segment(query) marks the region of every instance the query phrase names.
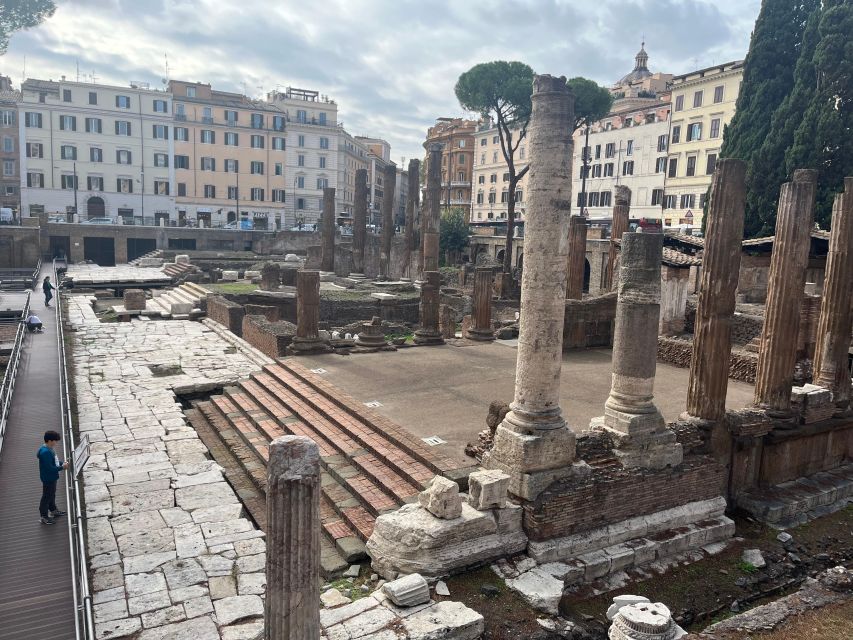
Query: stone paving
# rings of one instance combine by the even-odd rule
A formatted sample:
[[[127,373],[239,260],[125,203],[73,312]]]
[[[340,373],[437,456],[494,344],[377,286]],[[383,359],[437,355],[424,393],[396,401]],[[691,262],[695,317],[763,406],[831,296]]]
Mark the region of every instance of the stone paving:
[[[141,640],[235,640],[253,637],[261,630],[265,587],[265,544],[262,533],[245,516],[241,503],[193,429],[188,426],[172,388],[207,383],[223,384],[245,377],[259,369],[245,354],[200,322],[160,321],[105,324],[98,322],[87,296],[68,296],[68,316],[71,327],[73,379],[80,431],[88,435],[92,443],[90,460],[83,474],[87,518],[88,551],[92,578],[97,639],[132,637]]]
[[[132,265],[124,264],[113,267],[102,267],[98,265],[81,264],[83,265],[69,265],[65,276],[74,280],[75,286],[82,286],[94,284],[107,284],[119,282],[135,282],[139,283],[154,282],[171,282],[170,276],[164,273],[162,268],[139,267]]]

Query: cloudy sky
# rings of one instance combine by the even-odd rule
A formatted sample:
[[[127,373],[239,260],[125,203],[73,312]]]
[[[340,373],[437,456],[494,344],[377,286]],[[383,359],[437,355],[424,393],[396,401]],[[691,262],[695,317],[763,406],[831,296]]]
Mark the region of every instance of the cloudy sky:
[[[323,2],[274,0],[58,0],[56,14],[40,27],[14,35],[7,54],[0,58],[0,73],[10,75],[17,86],[24,72],[29,77],[58,79],[61,74],[76,79],[78,63],[81,79],[120,85],[139,79],[159,88],[168,70],[169,78],[211,83],[214,88],[242,92],[256,98],[273,89],[293,86],[318,90],[338,101],[340,118],[351,134],[383,137],[392,144],[392,158],[421,156],[426,129],[439,116],[465,116],[452,91],[458,75],[476,63],[499,59],[524,61],[540,73],[588,77],[607,86],[629,71],[644,36],[652,71],[678,73],[744,57],[761,0],[327,0]]]

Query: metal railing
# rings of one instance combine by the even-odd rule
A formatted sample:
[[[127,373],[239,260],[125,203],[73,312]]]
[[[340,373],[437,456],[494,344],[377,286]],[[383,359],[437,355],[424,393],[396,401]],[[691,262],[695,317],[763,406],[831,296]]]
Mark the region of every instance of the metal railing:
[[[65,488],[68,513],[68,530],[75,616],[75,640],[94,640],[95,632],[92,597],[90,592],[85,544],[85,519],[81,504],[82,493],[79,479],[71,464],[65,472],[66,477]],[[66,460],[72,460],[76,447],[70,398],[64,336],[62,301],[58,290],[55,306],[59,368],[60,399],[63,439],[63,455]],[[54,281],[59,282],[57,260],[53,260]]]
[[[21,318],[13,320],[18,324],[13,348],[0,386],[0,451],[2,451],[7,423],[11,405],[11,401],[16,379],[25,332],[25,326],[22,321],[29,316],[30,293],[28,291]]]

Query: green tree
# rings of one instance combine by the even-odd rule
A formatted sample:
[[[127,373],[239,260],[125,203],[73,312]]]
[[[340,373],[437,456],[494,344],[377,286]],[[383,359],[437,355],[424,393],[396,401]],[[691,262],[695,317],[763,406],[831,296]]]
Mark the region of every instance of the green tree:
[[[441,218],[439,241],[440,254],[444,256],[448,256],[448,262],[455,262],[458,257],[469,244],[469,238],[470,230],[465,218],[465,213],[463,209],[459,207],[453,207],[443,212]]]
[[[0,55],[5,54],[7,50],[10,37],[17,31],[30,28],[36,26],[48,17],[52,16],[56,8],[53,0],[3,0],[0,4]]]
[[[520,170],[516,167],[515,155],[521,142],[525,136],[531,113],[531,97],[534,72],[531,67],[521,62],[495,61],[476,65],[460,76],[455,87],[455,93],[462,107],[491,119],[496,123],[503,157],[507,165],[509,176],[507,200],[507,227],[503,273],[510,273],[512,266],[512,247],[514,235],[516,194],[517,185],[529,169],[529,164]]]
[[[590,124],[604,117],[611,109],[614,98],[608,89],[600,86],[593,81],[582,77],[575,77],[566,82],[572,90],[575,99],[574,106],[574,132],[583,125]]]

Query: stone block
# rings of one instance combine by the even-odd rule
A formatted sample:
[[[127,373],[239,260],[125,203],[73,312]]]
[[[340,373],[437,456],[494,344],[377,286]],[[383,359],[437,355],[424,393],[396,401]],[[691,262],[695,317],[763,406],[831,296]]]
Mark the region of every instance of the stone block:
[[[164,262],[163,258],[149,257],[147,258],[140,258],[138,262],[138,266],[144,268],[153,268],[162,267]]]
[[[457,483],[440,476],[436,476],[428,489],[420,493],[418,498],[420,505],[438,518],[447,519],[457,518],[461,515],[462,503]]]
[[[441,638],[447,640],[473,640],[481,637],[484,631],[484,619],[482,615],[459,602],[442,601],[403,619],[402,621],[409,638],[426,640]]]
[[[430,591],[429,586],[425,578],[418,573],[414,573],[392,581],[385,584],[382,588],[383,592],[389,597],[394,604],[401,607],[410,607],[429,602],[430,598]]]
[[[146,295],[144,290],[138,289],[125,289],[123,300],[125,309],[129,311],[134,310],[145,310],[146,306]]]
[[[507,586],[516,591],[535,608],[553,615],[558,614],[558,606],[563,590],[563,581],[544,571],[540,568],[534,568],[512,579],[506,581]]]
[[[175,256],[175,264],[189,264],[190,260],[189,255],[185,254],[179,254]]]
[[[483,510],[495,508],[500,509],[505,507],[510,476],[499,469],[490,469],[469,474],[468,503],[476,509]]]
[[[261,271],[253,270],[246,270],[244,274],[244,278],[248,280],[261,277]]]
[[[238,271],[234,270],[222,270],[222,281],[227,282],[234,282],[238,280]]]
[[[192,311],[193,307],[192,303],[174,302],[170,304],[170,312],[173,316],[176,315],[187,315]]]

